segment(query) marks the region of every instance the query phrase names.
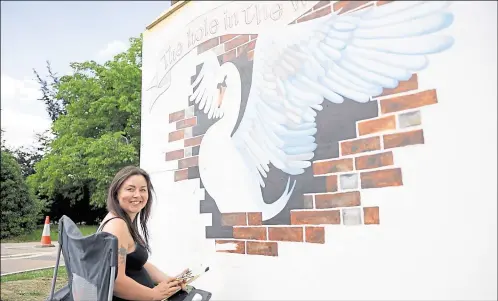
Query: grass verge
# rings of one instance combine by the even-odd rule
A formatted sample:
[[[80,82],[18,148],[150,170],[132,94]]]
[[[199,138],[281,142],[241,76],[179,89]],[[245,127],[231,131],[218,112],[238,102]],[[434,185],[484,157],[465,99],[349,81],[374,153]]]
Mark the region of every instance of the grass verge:
[[[48,269],[44,269],[33,271],[25,272],[14,274],[3,276],[0,277],[0,281],[2,284],[7,282],[14,281],[25,280],[29,280],[37,278],[48,278],[46,277],[52,278],[54,269],[52,268],[46,268]],[[65,277],[66,280],[67,278],[67,274],[66,270],[64,266],[60,266],[58,270],[58,278],[61,277]]]
[[[40,226],[31,233],[15,237],[2,239],[0,243],[11,243],[32,242],[39,242],[41,239],[43,230],[43,226]],[[81,225],[78,227],[84,236],[89,235],[95,233],[98,227],[97,225]],[[58,225],[50,225],[50,236],[52,241],[58,241]]]
[[[47,299],[50,293],[51,282],[53,275],[53,268],[46,269],[9,275],[0,277],[1,281],[1,301],[38,301]],[[56,284],[56,291],[67,284],[67,275],[65,267],[61,266],[58,270],[58,274]]]

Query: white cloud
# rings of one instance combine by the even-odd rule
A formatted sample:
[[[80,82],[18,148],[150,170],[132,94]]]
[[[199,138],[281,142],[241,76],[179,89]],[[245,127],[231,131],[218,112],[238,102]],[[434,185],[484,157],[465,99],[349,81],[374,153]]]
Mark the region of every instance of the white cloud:
[[[97,55],[99,60],[104,60],[104,61],[112,59],[114,56],[128,49],[129,46],[128,43],[123,42],[118,40],[114,40],[107,44],[106,47],[100,50]]]
[[[20,101],[24,102],[29,101],[33,101],[42,96],[41,92],[39,91],[37,82],[31,79],[27,79],[19,80],[11,77],[7,75],[1,74],[1,93],[2,101]]]
[[[4,136],[7,146],[16,147],[24,146],[30,148],[35,142],[35,133],[41,133],[50,128],[51,121],[45,110],[45,105],[42,101],[38,100],[42,95],[36,82],[30,79],[16,79],[1,73],[1,128],[5,131]]]

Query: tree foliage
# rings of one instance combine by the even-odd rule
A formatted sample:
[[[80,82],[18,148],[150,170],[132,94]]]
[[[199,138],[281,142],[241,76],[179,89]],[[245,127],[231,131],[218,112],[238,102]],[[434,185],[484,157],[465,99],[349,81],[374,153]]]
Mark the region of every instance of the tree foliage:
[[[21,174],[21,168],[11,153],[7,151],[1,150],[1,169],[0,173],[1,197],[2,202],[1,211],[1,238],[19,235],[30,232],[35,229],[37,220],[39,219],[39,214],[44,206],[44,204],[37,200],[29,189],[24,179]]]
[[[53,122],[60,116],[66,113],[65,107],[66,103],[64,100],[57,98],[58,85],[60,81],[56,73],[53,72],[49,60],[46,64],[48,75],[45,80],[34,68],[33,71],[40,86],[40,92],[42,93],[42,97],[37,99],[44,102],[47,113]],[[22,175],[25,179],[30,175],[35,173],[34,165],[42,159],[44,154],[49,148],[50,142],[53,136],[51,130],[44,131],[46,132],[36,134],[36,143],[38,144],[28,148],[26,147],[20,147],[9,150],[14,156],[21,168]]]
[[[29,148],[23,147],[16,148],[11,151],[20,166],[22,175],[25,179],[29,176],[35,173],[35,164],[42,159],[44,154],[48,149],[51,138],[48,136],[49,130],[41,134],[40,133],[36,134],[36,138],[37,144]]]
[[[2,129],[0,129],[0,137],[1,143],[0,141],[1,146],[0,146],[2,151],[8,151],[4,137],[4,132],[6,132]]]
[[[36,173],[28,177],[29,185],[36,188],[39,193],[51,198],[61,194],[75,202],[80,201],[86,188],[89,192],[91,203],[96,206],[104,206],[107,188],[115,173],[125,165],[138,164],[140,143],[141,57],[142,37],[130,39],[130,47],[127,51],[117,55],[113,59],[103,64],[92,61],[71,64],[74,74],[61,77],[56,83],[56,94],[46,93],[54,100],[60,101],[62,110],[55,118],[52,127],[55,138],[50,144],[50,148],[35,166]],[[58,108],[54,104],[50,109]]]
[[[67,114],[65,107],[68,103],[63,99],[58,98],[58,87],[60,80],[56,73],[53,72],[49,61],[47,61],[48,80],[43,79],[35,69],[32,69],[37,79],[37,81],[40,85],[40,90],[42,93],[42,97],[38,99],[45,103],[46,110],[53,123],[59,116]]]

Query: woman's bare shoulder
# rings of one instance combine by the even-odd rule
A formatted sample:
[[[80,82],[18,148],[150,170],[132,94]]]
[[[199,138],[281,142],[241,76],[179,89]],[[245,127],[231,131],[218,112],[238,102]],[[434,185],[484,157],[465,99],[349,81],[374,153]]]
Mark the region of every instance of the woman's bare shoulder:
[[[103,226],[102,231],[110,233],[118,237],[118,239],[131,239],[131,235],[129,231],[128,227],[126,223],[122,218],[110,215],[109,215],[101,222],[106,224]]]

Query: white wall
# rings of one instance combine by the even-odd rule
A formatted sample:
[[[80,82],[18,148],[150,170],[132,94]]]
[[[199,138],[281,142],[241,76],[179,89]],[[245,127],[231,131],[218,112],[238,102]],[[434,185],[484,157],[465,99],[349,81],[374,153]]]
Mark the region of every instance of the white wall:
[[[170,273],[178,272],[193,263],[203,262],[210,265],[210,273],[194,283],[197,287],[212,291],[214,300],[365,300],[384,299],[497,300],[497,262],[496,130],[497,34],[497,2],[454,2],[451,8],[455,15],[455,21],[448,31],[455,39],[455,45],[446,52],[431,57],[430,68],[418,74],[420,89],[437,88],[438,104],[424,108],[422,116],[424,127],[425,145],[394,150],[397,164],[403,168],[403,186],[362,192],[363,205],[373,204],[381,206],[381,222],[379,226],[341,227],[334,226],[326,229],[326,244],[279,243],[279,257],[271,257],[216,253],[213,241],[205,239],[204,226],[210,223],[209,215],[199,213],[199,199],[203,198],[198,179],[173,183],[173,175],[164,159],[164,151],[176,149],[178,142],[167,144],[167,136],[171,126],[168,122],[168,114],[185,107],[185,93],[194,71],[194,50],[173,69],[171,89],[148,114],[148,94],[144,93],[143,105],[141,166],[151,173],[157,194],[151,225],[153,261]],[[151,57],[161,42],[195,17],[199,12],[186,6],[145,35],[144,50],[144,81],[153,73],[154,63]],[[201,9],[208,9],[210,4],[203,4]]]

